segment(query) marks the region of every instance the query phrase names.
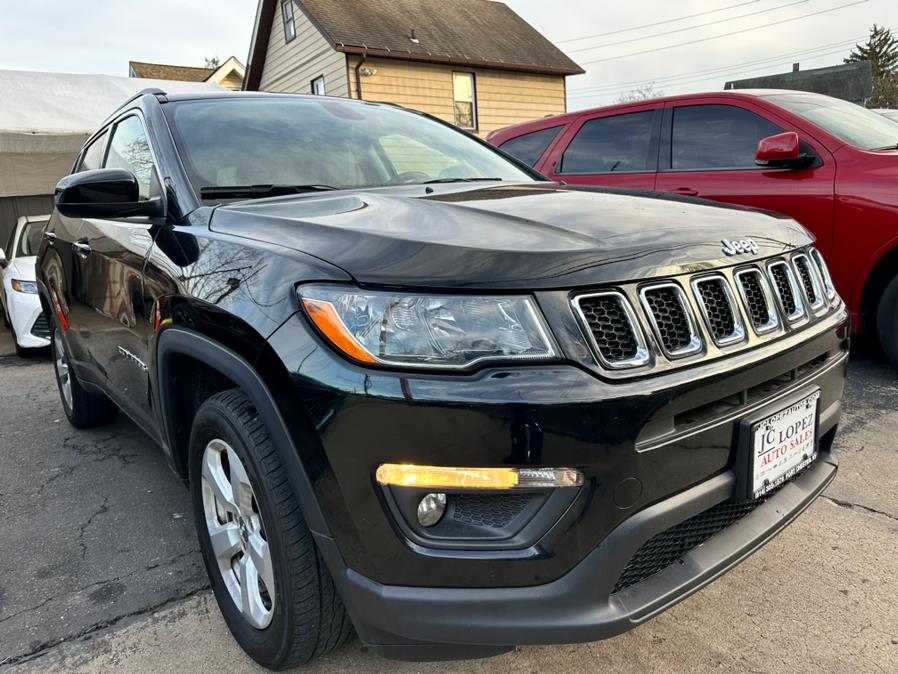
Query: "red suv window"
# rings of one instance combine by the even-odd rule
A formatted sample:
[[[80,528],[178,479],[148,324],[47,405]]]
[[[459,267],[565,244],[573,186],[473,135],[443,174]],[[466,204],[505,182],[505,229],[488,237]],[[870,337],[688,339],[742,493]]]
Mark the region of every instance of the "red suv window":
[[[511,139],[500,146],[501,149],[530,166],[535,166],[546,150],[564,127],[560,125],[525,134]]]
[[[556,174],[594,174],[598,173],[655,171],[656,162],[653,146],[653,135],[655,114],[653,110],[642,111],[594,119],[585,122],[565,151]]]

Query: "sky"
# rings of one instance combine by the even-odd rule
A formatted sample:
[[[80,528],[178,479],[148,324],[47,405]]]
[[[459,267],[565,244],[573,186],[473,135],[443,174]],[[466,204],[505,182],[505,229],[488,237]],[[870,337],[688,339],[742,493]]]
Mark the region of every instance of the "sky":
[[[630,0],[506,0],[507,4],[588,71],[567,80],[569,110],[614,103],[623,93],[653,81],[655,90],[667,94],[721,90],[726,80],[789,71],[793,62],[800,62],[802,69],[839,64],[855,42],[864,40],[873,22],[898,30],[898,0]],[[0,69],[128,75],[128,60],[203,66],[205,57],[225,59],[232,55],[246,62],[257,0],[95,0],[76,2],[69,0],[4,0],[8,6],[0,23]]]

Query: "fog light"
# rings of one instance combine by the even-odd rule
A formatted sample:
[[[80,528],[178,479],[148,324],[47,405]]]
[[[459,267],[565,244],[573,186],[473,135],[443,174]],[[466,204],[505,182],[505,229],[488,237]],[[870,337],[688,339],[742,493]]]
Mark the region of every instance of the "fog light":
[[[420,502],[417,509],[417,518],[420,524],[425,527],[430,527],[438,523],[444,514],[446,507],[446,495],[442,493],[429,493]]]
[[[574,487],[583,485],[583,477],[579,470],[568,468],[492,468],[425,466],[405,464],[382,464],[377,468],[376,477],[378,484],[420,488],[440,488],[487,489],[496,490],[505,489]]]

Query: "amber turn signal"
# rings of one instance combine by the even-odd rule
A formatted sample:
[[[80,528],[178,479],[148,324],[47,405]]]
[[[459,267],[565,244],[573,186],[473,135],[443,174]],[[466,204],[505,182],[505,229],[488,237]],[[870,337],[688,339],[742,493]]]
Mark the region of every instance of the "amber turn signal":
[[[377,482],[382,485],[422,488],[449,489],[453,488],[502,490],[509,489],[574,487],[583,485],[583,476],[578,470],[567,468],[489,468],[426,466],[420,466],[409,464],[381,464],[376,471]]]

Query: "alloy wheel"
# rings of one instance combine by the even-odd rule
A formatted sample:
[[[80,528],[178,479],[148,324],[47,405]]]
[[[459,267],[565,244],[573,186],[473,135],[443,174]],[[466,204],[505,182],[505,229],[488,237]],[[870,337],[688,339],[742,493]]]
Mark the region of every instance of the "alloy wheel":
[[[213,551],[223,580],[235,605],[249,623],[257,629],[265,629],[270,623],[274,614],[275,591],[272,558],[258,504],[244,465],[232,447],[222,440],[213,438],[205,447],[202,463],[202,495],[205,521]]]
[[[54,331],[53,346],[53,350],[55,370],[63,400],[68,410],[73,409],[73,394],[70,368],[63,344],[60,331],[58,329]]]

